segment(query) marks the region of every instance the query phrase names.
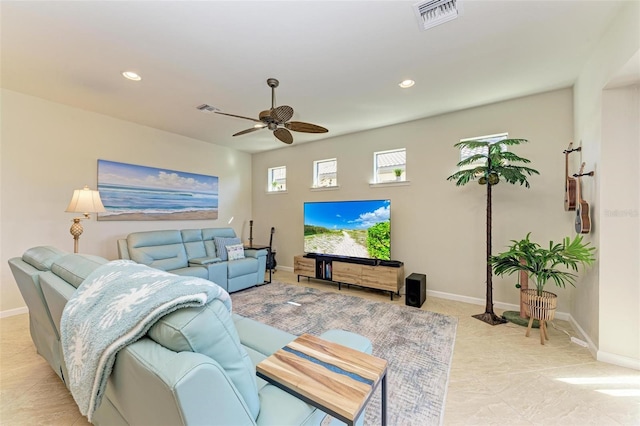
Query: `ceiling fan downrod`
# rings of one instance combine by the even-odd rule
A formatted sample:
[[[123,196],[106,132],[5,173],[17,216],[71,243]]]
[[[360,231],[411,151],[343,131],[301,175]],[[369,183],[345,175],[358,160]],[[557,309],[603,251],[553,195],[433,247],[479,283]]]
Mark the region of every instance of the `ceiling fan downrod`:
[[[271,87],[272,91],[272,102],[271,109],[273,110],[275,107],[275,87],[276,89],[279,85],[279,81],[277,79],[273,78],[268,78],[267,81],[268,86]]]

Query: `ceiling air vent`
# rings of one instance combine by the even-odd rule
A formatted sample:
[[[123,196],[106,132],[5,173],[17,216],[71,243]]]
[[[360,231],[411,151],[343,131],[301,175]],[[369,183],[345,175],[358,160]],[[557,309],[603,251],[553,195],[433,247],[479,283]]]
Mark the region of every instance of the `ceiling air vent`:
[[[210,105],[206,104],[203,104],[196,107],[199,110],[203,112],[209,113],[219,111],[219,109]]]
[[[419,22],[420,27],[424,30],[428,29],[454,19],[463,13],[462,0],[429,0],[414,4],[413,7]]]

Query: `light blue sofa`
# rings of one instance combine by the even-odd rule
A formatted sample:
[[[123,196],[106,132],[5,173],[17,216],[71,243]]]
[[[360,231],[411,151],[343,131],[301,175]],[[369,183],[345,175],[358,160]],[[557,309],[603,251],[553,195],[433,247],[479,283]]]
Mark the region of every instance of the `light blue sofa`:
[[[216,247],[215,238],[236,238],[235,231],[231,228],[205,228],[201,229],[165,230],[130,233],[126,239],[117,240],[119,258],[127,259],[179,275],[189,275],[207,279],[214,282],[231,293],[264,283],[267,250],[244,249],[245,258],[231,261],[221,259],[220,247]]]
[[[123,348],[118,354],[101,404],[94,415],[93,422],[99,425],[306,425],[320,425],[326,414],[257,377],[254,372],[256,364],[294,339],[293,335],[247,318],[229,312],[217,299],[204,307],[180,309],[160,319],[142,339]],[[23,256],[10,259],[9,264],[29,310],[31,336],[37,349],[63,381],[68,376],[60,342],[60,322],[65,305],[76,289],[91,272],[108,260],[99,257],[80,254],[69,254],[52,247],[36,247],[26,251]],[[371,341],[359,335],[339,330],[329,330],[321,337],[371,354]],[[357,422],[362,425],[364,413]],[[332,424],[342,424],[333,418]]]

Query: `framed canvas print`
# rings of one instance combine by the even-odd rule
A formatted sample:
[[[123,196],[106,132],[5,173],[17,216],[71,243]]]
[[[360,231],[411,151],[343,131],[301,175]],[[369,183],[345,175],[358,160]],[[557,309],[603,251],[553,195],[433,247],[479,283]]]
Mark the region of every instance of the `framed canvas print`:
[[[98,220],[105,221],[130,220],[183,220],[218,219],[218,177],[103,160],[98,159],[98,189],[106,211],[98,214]]]

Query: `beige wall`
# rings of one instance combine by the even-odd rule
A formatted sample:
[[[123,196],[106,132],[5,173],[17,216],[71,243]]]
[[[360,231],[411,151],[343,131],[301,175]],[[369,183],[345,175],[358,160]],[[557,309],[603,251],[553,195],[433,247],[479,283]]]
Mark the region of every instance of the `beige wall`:
[[[603,94],[602,139],[606,145],[602,150],[599,165],[601,194],[599,207],[600,249],[599,299],[601,310],[600,322],[601,330],[599,345],[600,351],[640,360],[640,226],[639,213],[640,177],[638,159],[640,155],[640,99],[637,85],[623,88],[605,90]],[[627,333],[630,328],[636,333]]]
[[[1,91],[1,148],[0,271],[0,314],[10,314],[12,309],[21,308],[24,304],[7,264],[9,258],[21,255],[26,249],[38,245],[52,245],[65,250],[73,251],[73,241],[69,231],[73,214],[64,212],[74,190],[87,184],[95,190],[97,181],[97,160],[102,159],[189,172],[219,176],[219,220],[195,221],[152,221],[112,222],[96,221],[95,217],[83,222],[84,232],[80,240],[80,251],[113,259],[117,257],[116,240],[133,231],[226,226],[231,217],[236,217],[231,225],[239,234],[251,212],[251,159],[249,154],[195,140],[6,90]]]
[[[293,256],[303,252],[303,202],[312,201],[391,198],[392,257],[405,262],[405,274],[416,272],[427,274],[427,290],[446,293],[472,301],[483,302],[485,292],[485,187],[472,183],[460,188],[445,179],[456,170],[459,152],[453,145],[464,138],[507,132],[511,137],[529,139],[530,143],[513,148],[514,152],[532,161],[532,166],[542,175],[531,177],[531,189],[502,183],[494,188],[494,210],[493,243],[495,252],[505,247],[511,239],[520,239],[530,230],[535,240],[545,244],[551,239],[557,241],[572,233],[573,216],[564,211],[564,157],[562,153],[571,139],[573,114],[571,89],[565,89],[365,132],[287,147],[253,156],[253,216],[256,239],[267,239],[270,226],[277,228],[274,237],[279,265],[292,266]],[[403,147],[407,150],[407,177],[410,185],[371,187],[373,152]],[[312,191],[312,161],[334,157],[338,160],[338,190]],[[494,278],[494,301],[518,304],[518,293],[514,286],[515,278]],[[287,165],[287,193],[267,193],[267,168]],[[551,289],[559,294],[559,311],[569,311],[568,291]]]
[[[640,369],[640,351],[639,342],[640,330],[638,288],[640,284],[637,273],[628,275],[624,281],[610,275],[615,272],[620,262],[615,259],[626,259],[629,255],[637,261],[640,256],[637,240],[640,236],[630,228],[628,233],[621,235],[615,233],[621,222],[633,222],[637,228],[638,217],[627,218],[607,217],[607,211],[633,209],[633,198],[628,198],[629,194],[638,193],[638,179],[625,179],[624,172],[638,168],[638,157],[637,153],[640,136],[633,126],[633,119],[621,129],[616,128],[620,123],[615,114],[633,103],[633,94],[608,93],[607,107],[603,109],[603,98],[606,85],[637,53],[640,48],[640,2],[627,2],[604,36],[594,49],[591,58],[584,67],[574,87],[575,129],[575,140],[584,147],[579,156],[575,157],[574,168],[581,161],[585,161],[587,170],[595,170],[595,178],[583,180],[584,198],[591,204],[592,232],[588,237],[599,249],[597,265],[586,273],[579,290],[573,291],[571,315],[590,340],[599,359]],[[626,302],[619,306],[620,297],[627,297]],[[624,140],[612,140],[622,133]],[[609,231],[613,232],[613,236],[603,234]],[[624,324],[620,320],[621,316],[625,318]]]

